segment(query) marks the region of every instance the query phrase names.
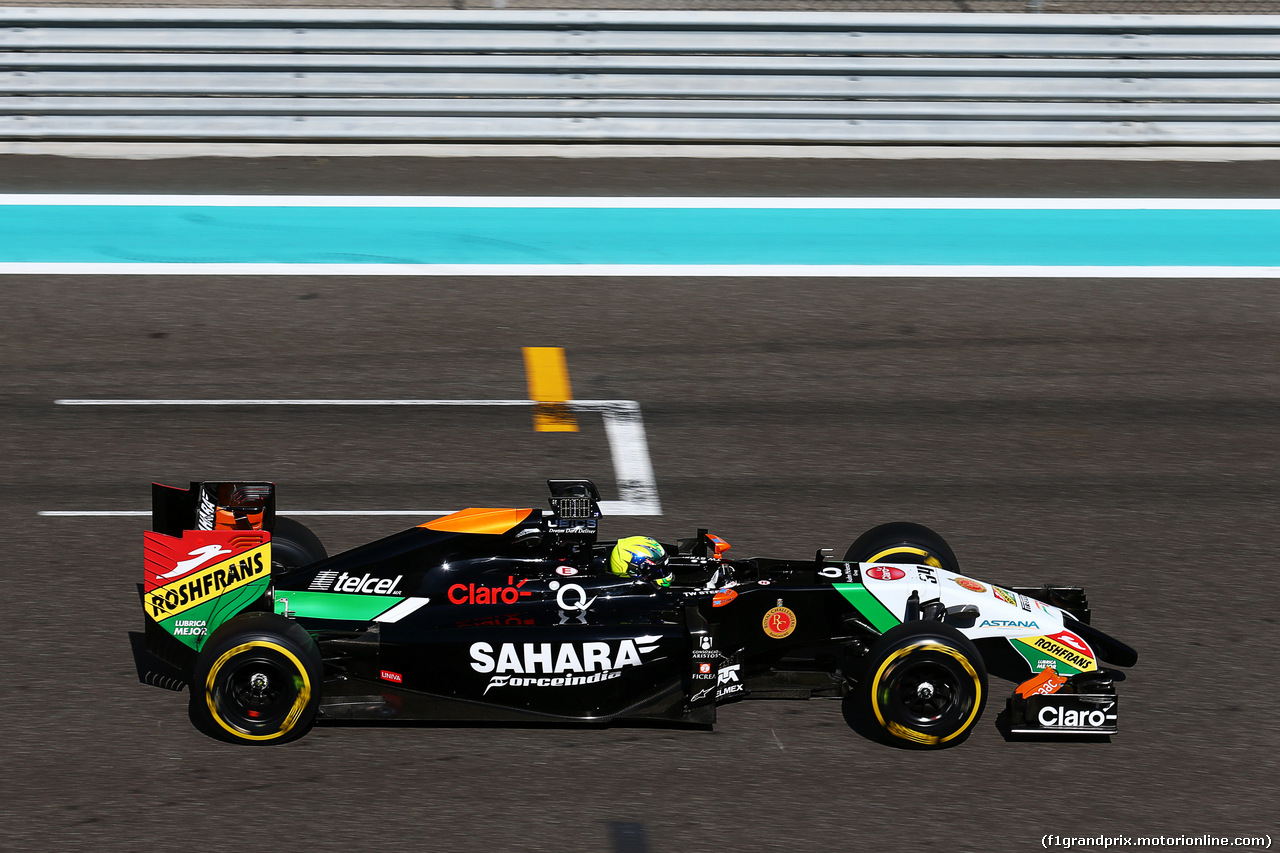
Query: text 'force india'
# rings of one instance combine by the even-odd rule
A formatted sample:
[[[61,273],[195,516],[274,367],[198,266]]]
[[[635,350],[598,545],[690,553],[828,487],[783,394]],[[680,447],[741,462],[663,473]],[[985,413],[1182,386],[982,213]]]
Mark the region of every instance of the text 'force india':
[[[887,742],[924,747],[952,746],[967,737],[988,703],[988,672],[1020,684],[1007,702],[1007,730],[1017,734],[1105,735],[1117,732],[1116,672],[1099,665],[1133,666],[1135,651],[1091,627],[1084,591],[1074,587],[1006,588],[964,576],[945,540],[919,524],[886,524],[866,532],[839,561],[822,554],[798,560],[728,558],[728,544],[706,532],[668,547],[667,579],[621,576],[609,571],[614,542],[597,540],[598,492],[587,480],[552,480],[551,509],[466,509],[331,557],[312,533],[296,521],[277,517],[271,483],[193,483],[190,489],[153,486],[153,531],[146,534],[143,607],[149,682],[191,687],[190,714],[201,731],[233,743],[270,744],[295,740],[319,720],[590,722],[654,720],[711,725],[719,704],[750,698],[843,697],[855,727]]]

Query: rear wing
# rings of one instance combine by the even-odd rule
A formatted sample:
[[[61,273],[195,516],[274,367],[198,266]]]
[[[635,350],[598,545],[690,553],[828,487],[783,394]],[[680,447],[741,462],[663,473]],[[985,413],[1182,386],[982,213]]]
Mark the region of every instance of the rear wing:
[[[152,531],[179,537],[186,530],[274,530],[276,513],[274,482],[192,482],[187,489],[167,486],[157,483],[152,483]]]
[[[193,482],[187,490],[153,483],[152,508],[152,531],[144,532],[144,574],[142,592],[148,650],[165,661],[180,665],[190,661],[190,651],[198,651],[217,627],[261,598],[269,589],[272,567],[270,538],[275,525],[275,485],[268,482]]]

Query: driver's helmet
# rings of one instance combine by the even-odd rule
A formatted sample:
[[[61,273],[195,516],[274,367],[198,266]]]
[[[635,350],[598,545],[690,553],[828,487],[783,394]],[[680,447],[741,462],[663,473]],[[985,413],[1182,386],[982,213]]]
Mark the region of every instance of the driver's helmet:
[[[633,536],[619,540],[612,551],[610,559],[610,571],[617,576],[648,580],[660,586],[670,586],[672,575],[667,554],[661,544],[652,538],[643,536]]]

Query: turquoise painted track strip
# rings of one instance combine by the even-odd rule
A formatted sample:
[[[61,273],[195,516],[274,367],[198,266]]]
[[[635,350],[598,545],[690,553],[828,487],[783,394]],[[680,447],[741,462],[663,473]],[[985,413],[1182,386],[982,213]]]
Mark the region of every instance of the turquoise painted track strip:
[[[1081,210],[1077,209],[811,209],[496,207],[404,207],[0,204],[0,263],[373,264],[850,265],[1280,266],[1280,209]]]

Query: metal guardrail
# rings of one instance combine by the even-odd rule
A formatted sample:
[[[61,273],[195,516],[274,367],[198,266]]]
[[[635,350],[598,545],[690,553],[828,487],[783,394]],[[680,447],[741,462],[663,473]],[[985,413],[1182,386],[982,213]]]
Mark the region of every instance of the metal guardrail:
[[[951,14],[336,10],[326,9],[150,9],[0,7],[0,140],[130,140],[650,142],[1188,144],[1280,144],[1280,16],[1124,16]]]
[[[556,10],[662,10],[688,12],[717,10],[743,12],[784,11],[948,13],[1036,13],[1173,15],[1237,14],[1260,15],[1280,14],[1280,0],[357,0],[360,6],[370,8],[481,10],[487,9]],[[200,4],[250,8],[263,5],[255,0],[160,0],[149,0],[148,7],[182,8]],[[349,0],[271,0],[271,5],[279,7],[340,7],[358,5]],[[74,6],[85,0],[31,0],[34,6]],[[94,0],[93,5],[101,7],[125,7],[136,5],[137,0]]]

